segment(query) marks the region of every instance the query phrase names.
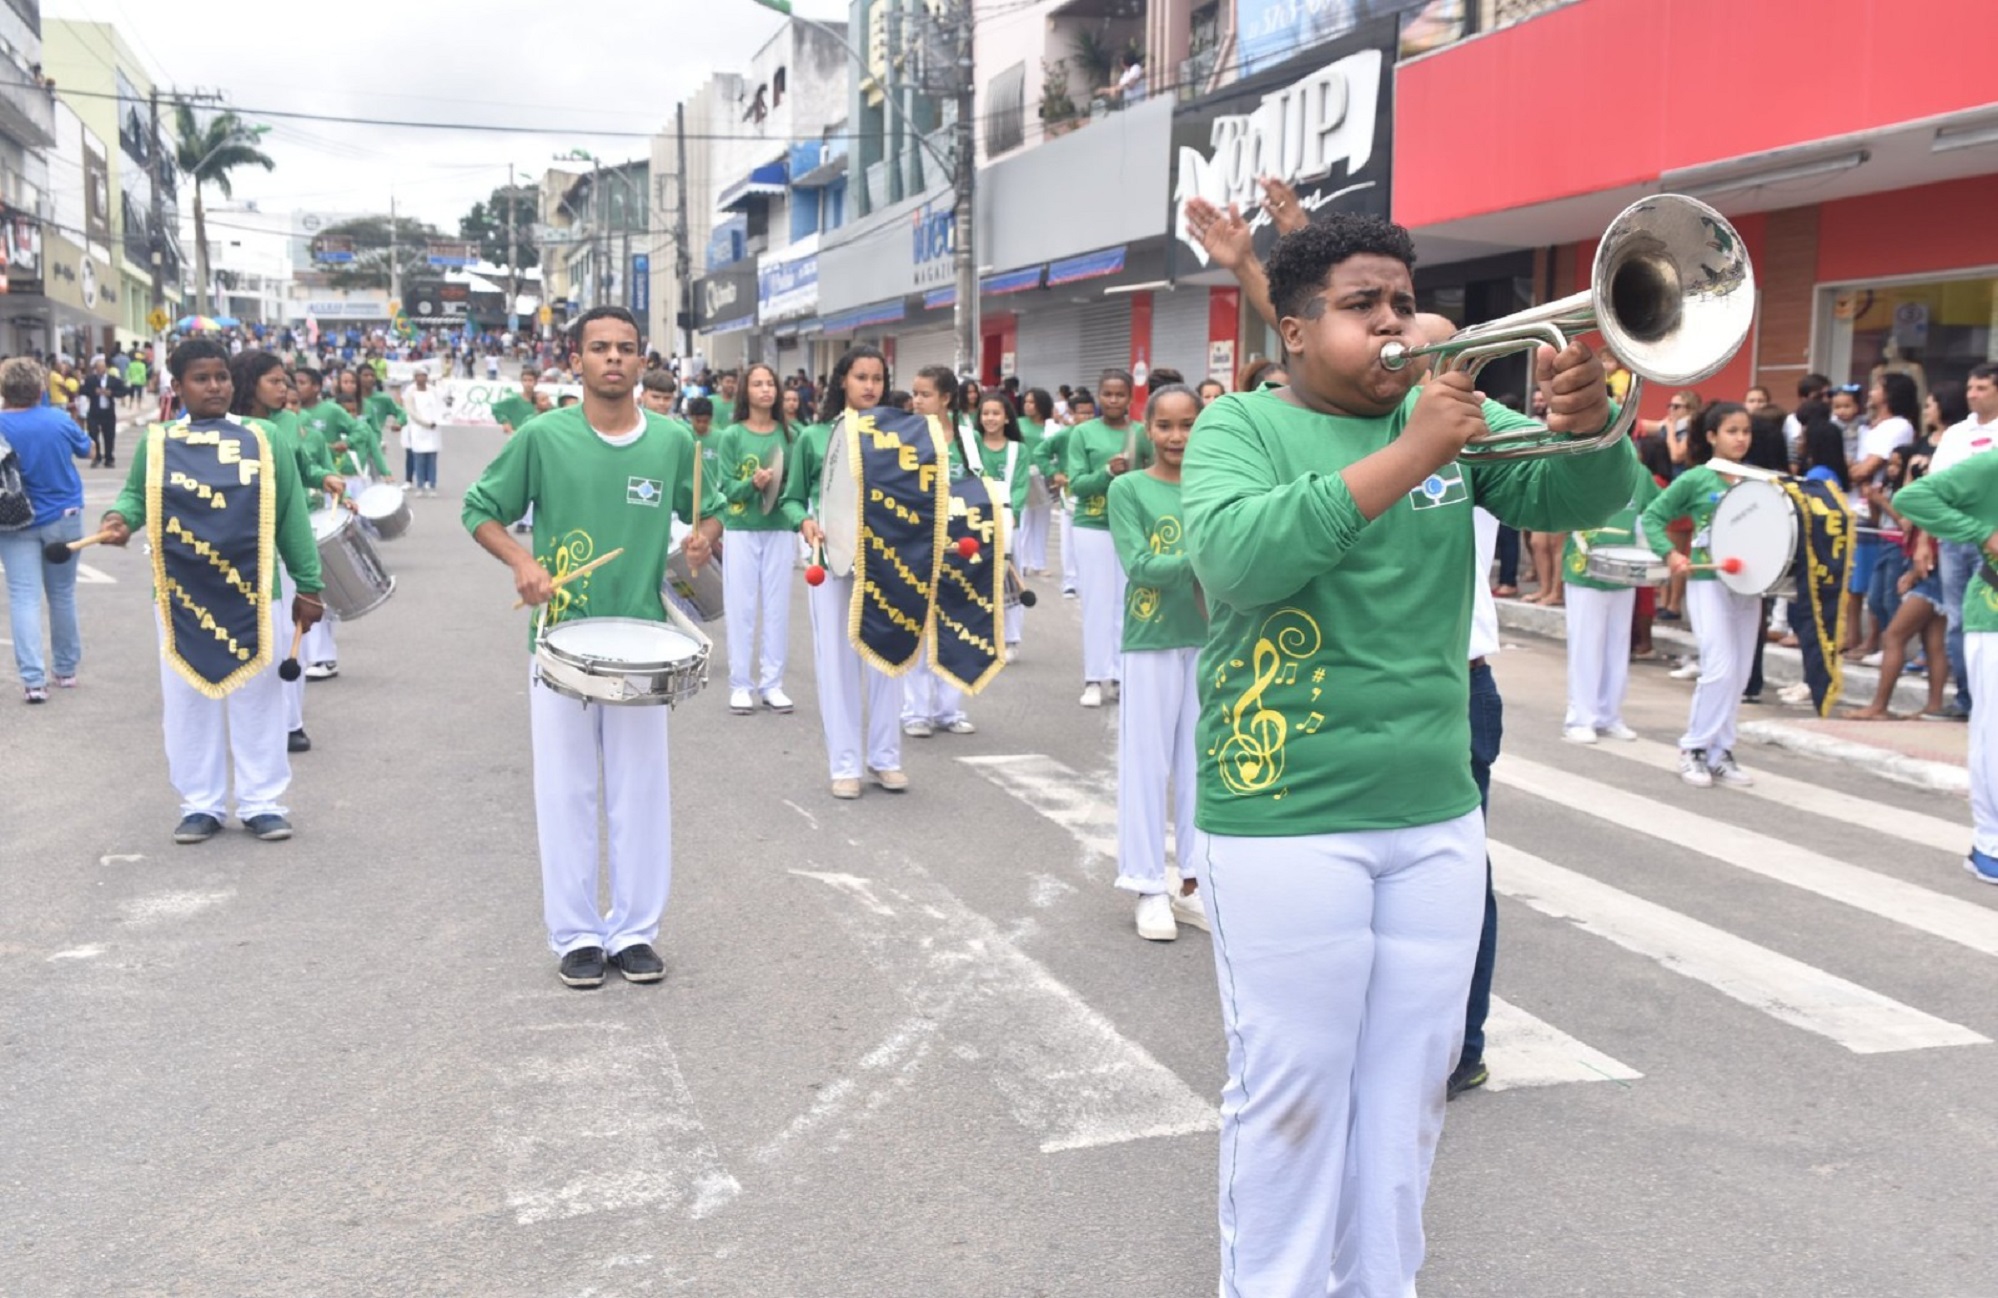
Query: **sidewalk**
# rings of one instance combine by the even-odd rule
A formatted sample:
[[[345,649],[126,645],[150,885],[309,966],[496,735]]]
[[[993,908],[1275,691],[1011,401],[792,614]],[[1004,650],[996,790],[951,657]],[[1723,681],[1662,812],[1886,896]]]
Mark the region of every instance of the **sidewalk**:
[[[1843,673],[1843,693],[1830,718],[1818,718],[1809,704],[1787,705],[1777,697],[1781,687],[1803,679],[1800,652],[1769,644],[1764,655],[1765,688],[1761,704],[1742,706],[1740,731],[1742,738],[1856,766],[1884,779],[1937,791],[1968,793],[1967,724],[1919,720],[1857,721],[1846,718],[1849,708],[1870,701],[1879,681],[1877,671],[1847,663]],[[1563,611],[1508,598],[1496,601],[1502,629],[1558,641],[1566,639]],[[1668,623],[1656,623],[1653,632],[1654,645],[1667,659],[1695,652],[1692,632]],[[1895,712],[1918,713],[1928,698],[1926,678],[1904,675],[1896,687],[1891,706]],[[1691,682],[1672,681],[1664,675],[1670,661],[1632,664],[1632,686],[1655,679],[1690,696]]]

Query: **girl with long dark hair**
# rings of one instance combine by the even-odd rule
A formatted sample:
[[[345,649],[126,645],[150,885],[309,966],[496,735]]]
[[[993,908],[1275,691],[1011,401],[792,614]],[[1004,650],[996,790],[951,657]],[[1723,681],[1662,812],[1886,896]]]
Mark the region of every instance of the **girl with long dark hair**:
[[[782,484],[785,454],[794,437],[782,410],[778,376],[773,367],[758,362],[747,367],[737,393],[732,424],[721,431],[717,450],[726,502],[723,522],[729,535],[728,558],[723,570],[731,711],[739,716],[753,713],[759,702],[781,715],[791,713],[795,706],[782,687],[788,644],[791,575],[795,551],[791,538],[802,517],[780,499],[766,507],[774,486]]]

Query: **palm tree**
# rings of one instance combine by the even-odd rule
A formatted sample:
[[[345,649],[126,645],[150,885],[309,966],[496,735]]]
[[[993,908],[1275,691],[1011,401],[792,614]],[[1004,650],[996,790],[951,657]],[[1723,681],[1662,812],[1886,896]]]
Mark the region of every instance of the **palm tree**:
[[[268,127],[248,125],[232,112],[220,112],[203,123],[198,122],[190,105],[183,103],[177,106],[175,160],[180,172],[192,181],[197,264],[197,314],[210,314],[211,271],[202,192],[204,185],[213,185],[225,199],[232,196],[230,173],[243,166],[256,165],[270,172],[276,163],[257,146]]]

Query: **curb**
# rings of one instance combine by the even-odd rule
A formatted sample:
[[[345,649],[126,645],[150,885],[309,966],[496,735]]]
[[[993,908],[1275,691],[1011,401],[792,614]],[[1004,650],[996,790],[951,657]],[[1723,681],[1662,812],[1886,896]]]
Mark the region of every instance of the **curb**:
[[[1933,791],[1967,795],[1970,782],[1967,768],[1947,763],[1919,759],[1891,750],[1824,735],[1779,722],[1759,721],[1741,724],[1739,735],[1756,743],[1779,747],[1808,756],[1848,763],[1893,782]]]
[[[1501,627],[1563,641],[1567,636],[1563,609],[1545,607],[1514,599],[1495,600]],[[1766,686],[1791,684],[1804,680],[1800,651],[1771,644],[1765,646],[1763,663]],[[1878,670],[1848,663],[1843,668],[1843,699],[1870,700],[1878,686]],[[1897,683],[1892,702],[1904,710],[1918,711],[1927,705],[1927,679],[1905,673]],[[1690,630],[1664,623],[1653,623],[1653,643],[1689,656],[1697,652],[1697,640]]]

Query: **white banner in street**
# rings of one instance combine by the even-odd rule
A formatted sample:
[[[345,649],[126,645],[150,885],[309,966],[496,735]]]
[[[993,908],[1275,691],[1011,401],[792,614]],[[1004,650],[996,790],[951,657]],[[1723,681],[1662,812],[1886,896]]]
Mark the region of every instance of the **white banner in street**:
[[[444,422],[445,426],[494,427],[498,424],[491,411],[494,404],[521,391],[516,382],[461,379],[448,379],[431,383],[443,394],[446,411]],[[583,396],[580,384],[540,383],[537,390],[549,393],[552,401],[558,404],[564,395]],[[392,367],[391,385],[395,387]]]

